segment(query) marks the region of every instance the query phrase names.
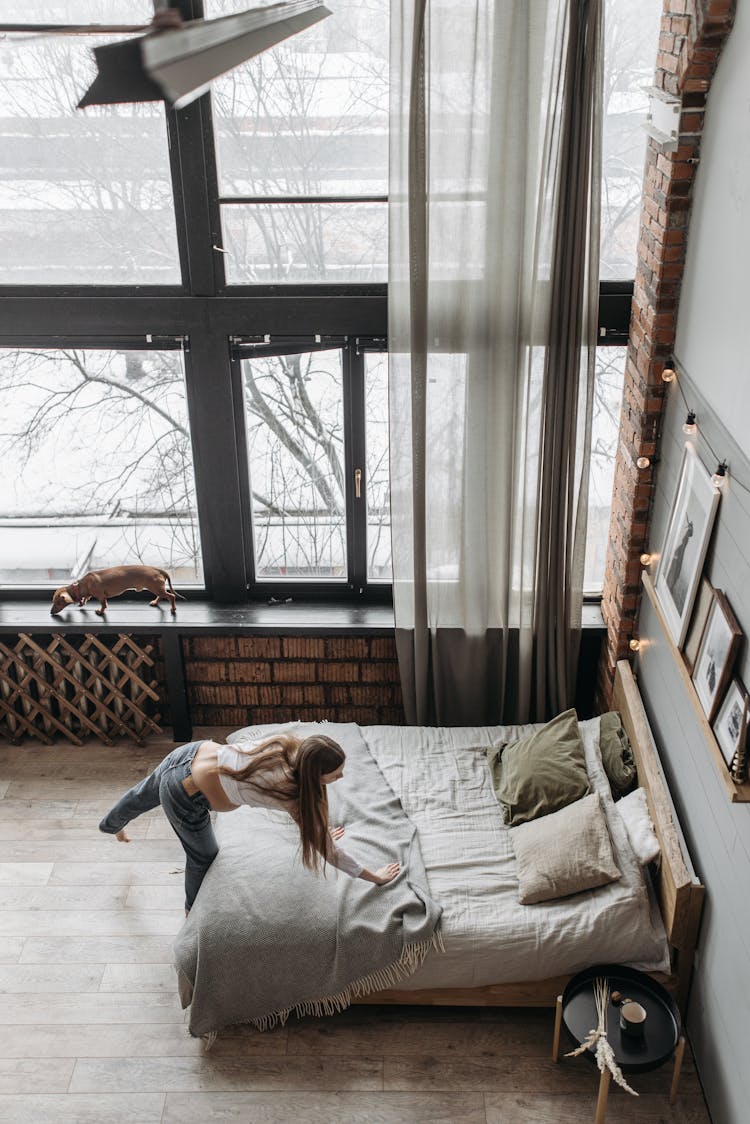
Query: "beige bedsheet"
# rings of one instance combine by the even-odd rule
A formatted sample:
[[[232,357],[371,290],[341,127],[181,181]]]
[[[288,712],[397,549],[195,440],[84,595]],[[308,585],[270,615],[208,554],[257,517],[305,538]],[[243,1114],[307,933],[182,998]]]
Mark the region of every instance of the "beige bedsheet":
[[[613,804],[598,749],[599,718],[580,723],[591,787],[600,793],[622,878],[617,882],[558,901],[523,906],[518,903],[514,855],[490,781],[483,748],[519,736],[535,727],[420,728],[391,726],[363,726],[362,734],[375,760],[417,828],[431,893],[443,908],[442,933],[446,953],[431,953],[420,969],[401,986],[406,989],[483,986],[496,983],[538,980],[571,972],[599,963],[622,963],[653,971],[669,969],[669,948],[656,903],[629,844],[623,823]]]

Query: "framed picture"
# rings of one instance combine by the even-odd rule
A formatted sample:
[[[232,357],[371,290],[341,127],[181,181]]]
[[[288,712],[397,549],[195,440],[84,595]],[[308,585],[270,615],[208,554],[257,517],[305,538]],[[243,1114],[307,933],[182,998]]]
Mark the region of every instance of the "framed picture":
[[[715,590],[701,639],[692,674],[692,679],[705,714],[710,722],[715,716],[731,674],[732,667],[742,640],[742,632],[724,594],[720,590]]]
[[[692,672],[697,658],[698,650],[714,595],[714,589],[707,577],[702,577],[696,597],[683,652],[684,659],[688,669]]]
[[[740,681],[735,678],[731,682],[713,727],[716,738],[728,767],[731,768],[735,755],[743,746],[746,738],[748,714],[748,695]]]
[[[719,489],[712,484],[710,475],[704,467],[691,445],[687,445],[683,456],[676,494],[672,506],[655,581],[655,591],[660,603],[671,635],[676,645],[681,648],[685,639],[695,596],[720,496]]]

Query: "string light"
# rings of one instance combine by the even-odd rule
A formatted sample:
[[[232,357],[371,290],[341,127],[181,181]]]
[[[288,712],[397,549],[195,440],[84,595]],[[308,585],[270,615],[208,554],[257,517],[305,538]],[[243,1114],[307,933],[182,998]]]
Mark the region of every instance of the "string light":
[[[697,432],[696,417],[695,412],[688,410],[685,422],[682,427],[683,432],[687,435],[692,436]]]
[[[649,552],[645,552],[640,555],[640,563],[645,567],[649,566],[652,560],[652,556]]]
[[[720,458],[707,437],[704,426],[697,434],[697,424],[695,430],[700,441],[704,442],[712,458],[718,462],[716,470],[711,478],[713,484],[720,489],[726,487],[728,472],[728,464],[726,459]],[[668,376],[663,380],[670,383],[681,372],[685,374],[691,385],[693,381],[682,364],[672,355],[664,369]],[[676,378],[676,386],[687,410],[687,417],[683,429],[691,435],[693,434],[685,428],[691,424],[691,414],[695,423],[695,416],[688,403],[680,379]],[[732,488],[739,487],[750,495],[750,486],[732,473]]]
[[[629,642],[629,648],[634,652],[639,650],[641,646],[640,639],[632,638]]]
[[[644,469],[648,468],[651,462],[649,458],[645,456],[641,456],[636,459],[636,464],[639,469]]]
[[[674,359],[671,355],[662,372],[661,376],[663,381],[668,383],[673,381],[676,377],[676,365]]]

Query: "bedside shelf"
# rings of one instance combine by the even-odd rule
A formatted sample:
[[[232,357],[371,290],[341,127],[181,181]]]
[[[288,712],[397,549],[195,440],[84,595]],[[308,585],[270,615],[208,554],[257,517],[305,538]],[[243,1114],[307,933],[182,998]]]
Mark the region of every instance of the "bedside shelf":
[[[691,702],[706,742],[731,802],[739,803],[750,802],[750,782],[736,783],[730,774],[712,728],[707,719],[681,651],[673,641],[660,604],[656,595],[652,580],[648,573],[644,572],[642,580],[646,592],[659,620],[665,638],[672,652],[679,673],[688,696]]]

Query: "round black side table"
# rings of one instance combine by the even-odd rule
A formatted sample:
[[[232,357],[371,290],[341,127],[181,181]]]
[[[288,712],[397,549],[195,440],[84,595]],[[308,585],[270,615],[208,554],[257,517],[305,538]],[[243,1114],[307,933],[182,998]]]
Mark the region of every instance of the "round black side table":
[[[604,964],[585,969],[570,980],[561,996],[557,997],[552,1060],[559,1061],[560,1033],[562,1023],[579,1046],[598,1023],[594,986],[596,978],[605,979],[609,985],[610,997],[607,1008],[606,1031],[617,1063],[624,1075],[641,1073],[657,1068],[674,1056],[674,1067],[669,1103],[675,1102],[685,1046],[679,1011],[674,1000],[664,987],[643,972],[621,965]],[[633,1037],[620,1029],[620,1005],[611,1000],[612,992],[619,992],[623,1000],[628,999],[640,1004],[647,1012],[642,1037]],[[600,1077],[599,1093],[594,1124],[604,1124],[611,1075],[606,1067]],[[588,1047],[584,1055],[595,1063],[595,1048]]]

